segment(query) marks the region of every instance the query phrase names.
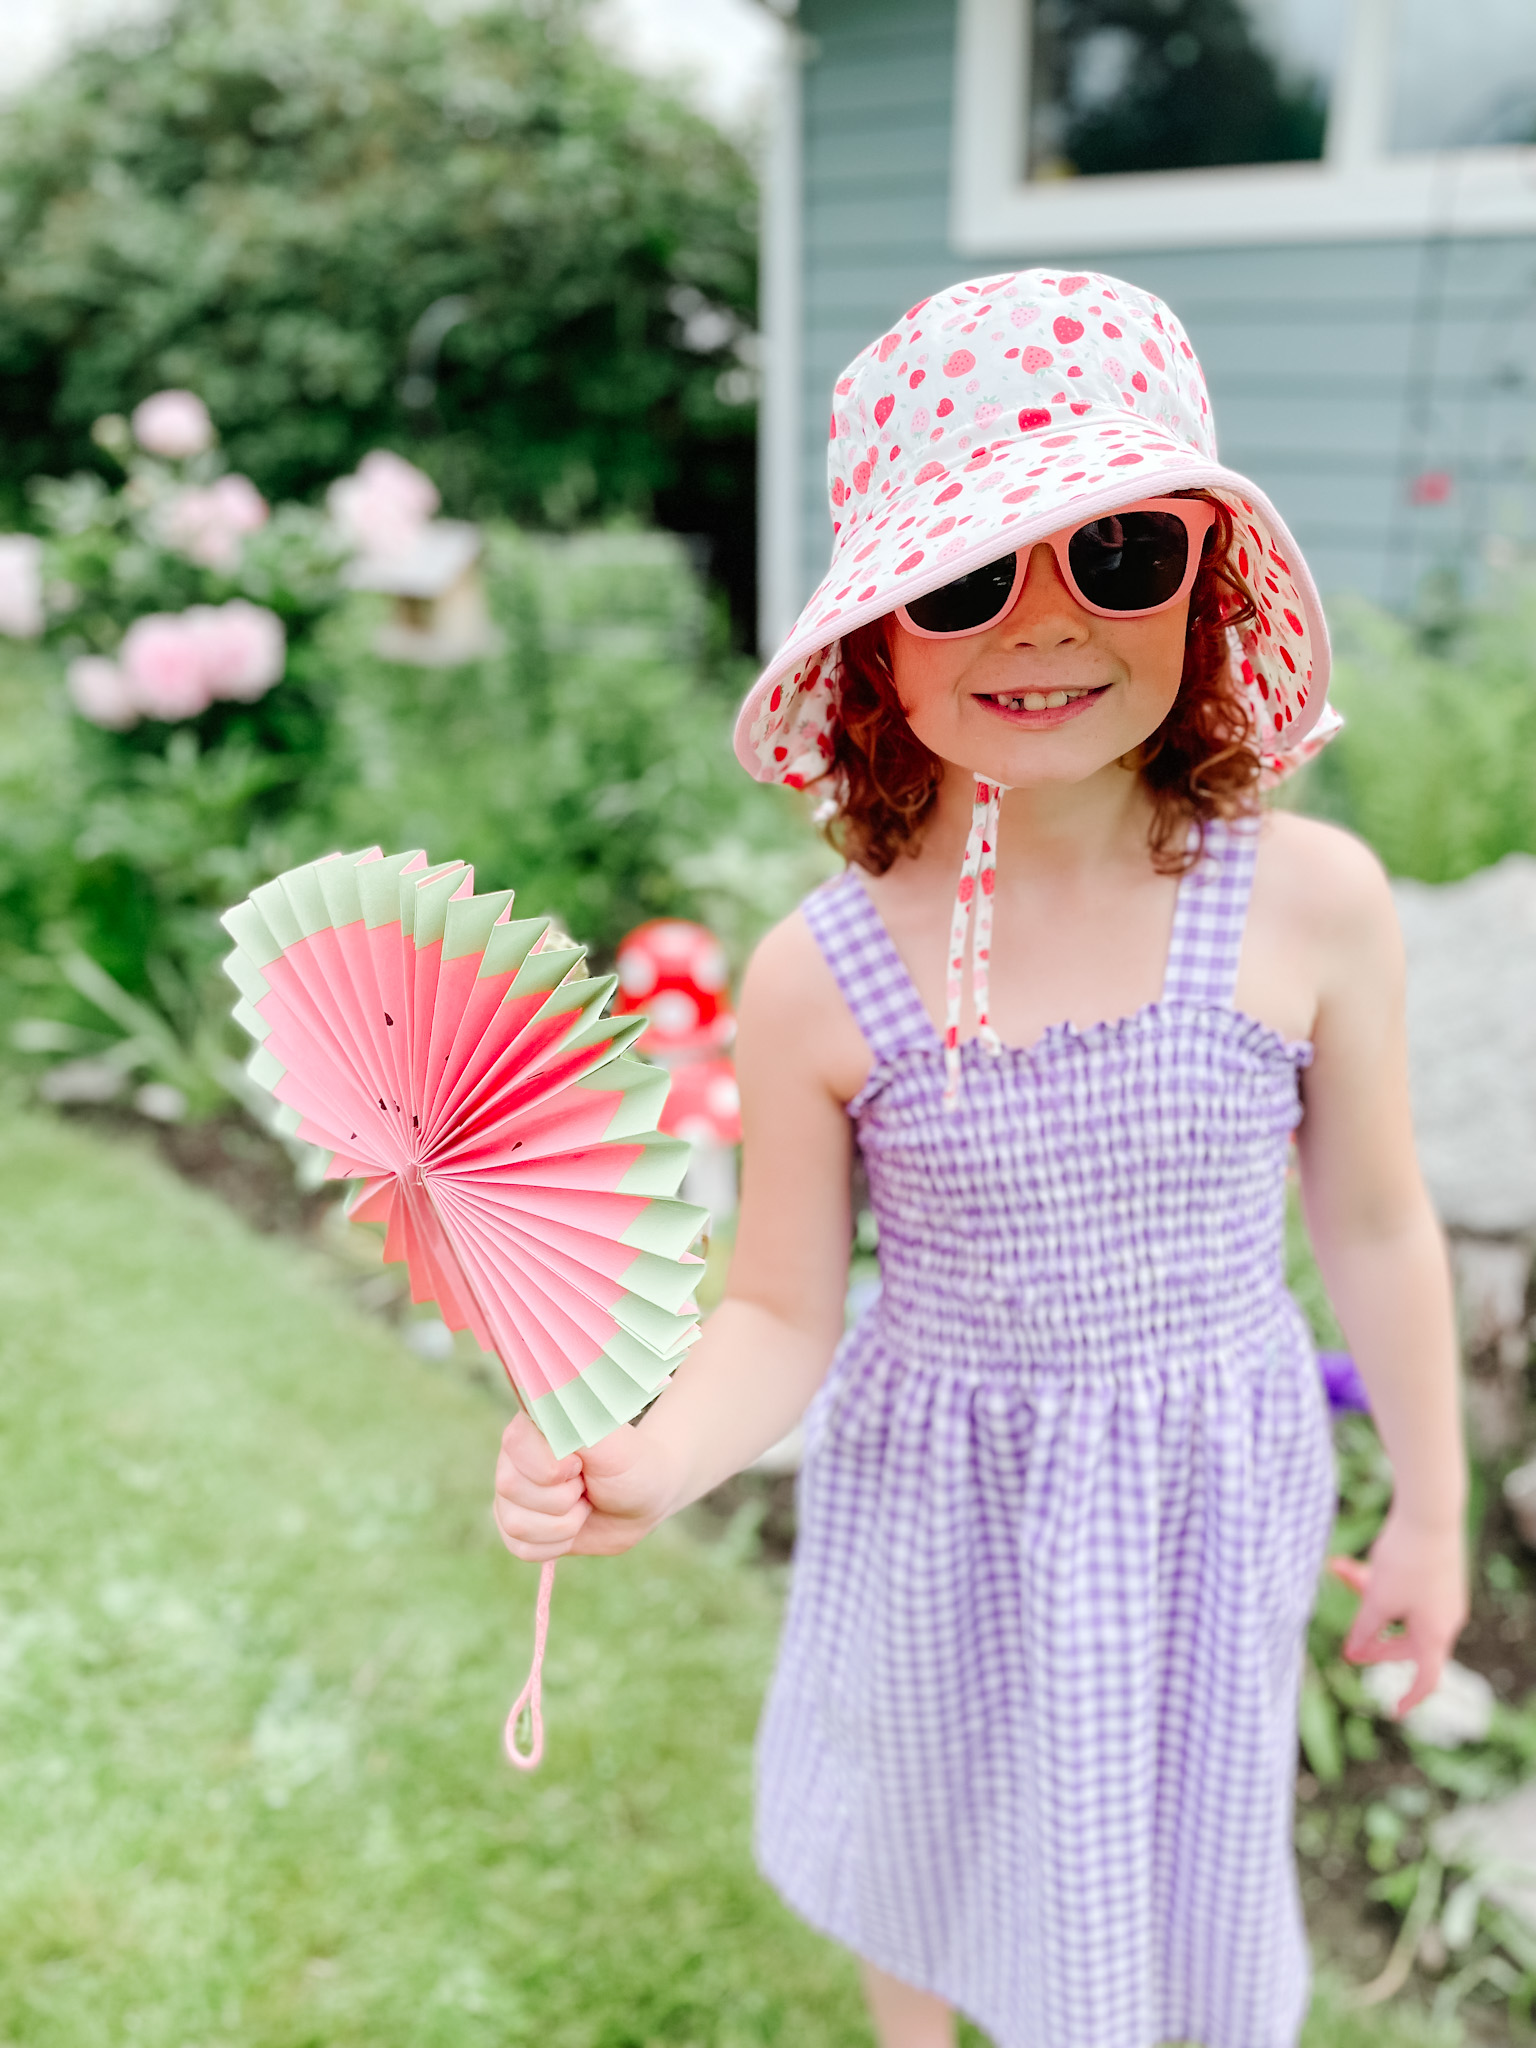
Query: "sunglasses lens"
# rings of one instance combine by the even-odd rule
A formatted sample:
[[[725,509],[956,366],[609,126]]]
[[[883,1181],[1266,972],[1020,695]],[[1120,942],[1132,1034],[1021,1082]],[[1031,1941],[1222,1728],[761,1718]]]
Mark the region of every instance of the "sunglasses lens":
[[[1102,517],[1079,528],[1071,537],[1067,551],[1072,574],[1083,597],[1104,611],[1146,611],[1168,602],[1179,590],[1188,564],[1190,536],[1182,519],[1175,513],[1143,510]]]
[[[991,623],[1002,616],[1014,584],[1017,552],[1011,551],[1006,555],[906,604],[905,610],[913,623],[928,633],[947,634],[967,631]]]

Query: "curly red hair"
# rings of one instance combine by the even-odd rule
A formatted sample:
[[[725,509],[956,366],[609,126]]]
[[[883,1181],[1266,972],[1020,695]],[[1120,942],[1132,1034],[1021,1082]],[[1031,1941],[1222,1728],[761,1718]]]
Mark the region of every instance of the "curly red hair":
[[[1149,840],[1154,865],[1162,872],[1183,873],[1199,858],[1199,845],[1189,845],[1189,825],[1250,813],[1257,807],[1261,762],[1251,714],[1230,660],[1228,629],[1254,618],[1255,604],[1234,563],[1234,521],[1228,506],[1209,492],[1180,493],[1212,504],[1216,516],[1191,591],[1181,687],[1168,718],[1140,748],[1137,766],[1154,805]],[[897,697],[887,645],[890,614],[849,632],[842,644],[843,673],[831,773],[837,790],[836,810],[824,829],[846,859],[876,874],[884,873],[901,853],[915,854],[936,800],[945,765],[913,732]]]

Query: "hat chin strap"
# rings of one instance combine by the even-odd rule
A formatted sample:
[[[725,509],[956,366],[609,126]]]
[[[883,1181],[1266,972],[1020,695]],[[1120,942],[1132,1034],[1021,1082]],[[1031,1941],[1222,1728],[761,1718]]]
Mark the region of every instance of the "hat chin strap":
[[[996,1056],[1003,1049],[990,1020],[990,961],[996,869],[996,848],[1001,799],[1006,787],[977,774],[971,819],[952,916],[946,994],[944,1107],[955,1110],[961,1088],[960,1025],[965,951],[968,931],[971,939],[973,1001],[977,1018],[977,1037],[988,1052]]]

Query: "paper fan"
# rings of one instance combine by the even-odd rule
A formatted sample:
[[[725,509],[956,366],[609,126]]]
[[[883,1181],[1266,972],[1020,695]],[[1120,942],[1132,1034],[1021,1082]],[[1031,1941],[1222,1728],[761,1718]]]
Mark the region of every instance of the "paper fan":
[[[697,1330],[692,1290],[701,1262],[688,1251],[708,1217],[674,1196],[689,1148],[655,1130],[669,1084],[665,1071],[621,1056],[645,1020],[604,1016],[615,978],[574,978],[585,953],[557,939],[548,919],[512,921],[512,890],[474,895],[472,870],[460,862],[431,866],[420,851],[384,857],[377,848],[299,866],[256,890],[222,919],[237,944],[224,966],[242,994],[234,1014],[258,1042],[248,1070],[281,1104],[280,1127],[332,1154],[326,1177],[360,1179],[349,1215],[386,1224],[385,1259],[407,1262],[413,1301],[435,1300],[449,1328],[466,1328],[503,1362],[516,1393],[558,1456],[595,1442],[635,1414],[657,1393]]]
[[[655,1128],[669,1087],[666,1071],[622,1056],[647,1020],[604,1015],[617,979],[578,977],[584,953],[558,938],[548,919],[512,921],[512,890],[474,895],[472,870],[459,861],[431,866],[421,851],[385,856],[377,848],[299,866],[256,890],[222,919],[237,944],[224,966],[242,994],[234,1015],[258,1042],[248,1070],[279,1102],[278,1127],[331,1153],[326,1177],[360,1179],[348,1213],[386,1225],[384,1258],[407,1262],[413,1301],[435,1300],[449,1328],[466,1328],[501,1359],[519,1399],[558,1456],[594,1443],[639,1412],[666,1380],[698,1329],[692,1290],[702,1261],[689,1252],[707,1213],[674,1200],[690,1148]],[[542,1754],[540,1679],[554,1567],[546,1563],[540,1575],[533,1670],[505,1725],[507,1757],[532,1769]],[[515,1733],[524,1705],[531,1713],[531,1748],[520,1751]]]

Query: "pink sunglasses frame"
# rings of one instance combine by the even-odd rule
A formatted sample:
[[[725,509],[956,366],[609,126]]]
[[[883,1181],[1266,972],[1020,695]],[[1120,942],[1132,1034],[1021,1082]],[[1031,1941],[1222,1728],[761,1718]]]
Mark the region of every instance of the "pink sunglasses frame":
[[[947,632],[923,628],[912,621],[905,604],[895,607],[895,614],[903,629],[917,638],[946,641],[972,637],[993,629],[1012,612],[1027,578],[1029,558],[1035,546],[1048,545],[1053,551],[1063,582],[1081,608],[1098,617],[1121,620],[1147,618],[1172,607],[1188,595],[1203,560],[1203,543],[1216,518],[1215,507],[1200,498],[1146,498],[1065,526],[1015,550],[1015,576],[1006,600],[994,616],[978,625]],[[1135,511],[1171,511],[1184,522],[1190,543],[1185,573],[1178,590],[1157,605],[1135,610],[1118,610],[1093,604],[1080,590],[1070,568],[1068,549],[1071,538],[1083,527],[1098,519]]]

